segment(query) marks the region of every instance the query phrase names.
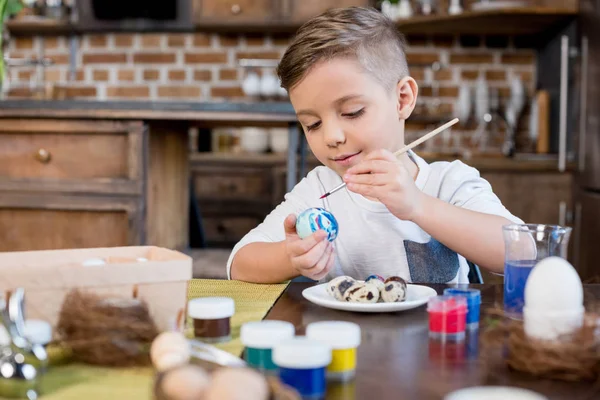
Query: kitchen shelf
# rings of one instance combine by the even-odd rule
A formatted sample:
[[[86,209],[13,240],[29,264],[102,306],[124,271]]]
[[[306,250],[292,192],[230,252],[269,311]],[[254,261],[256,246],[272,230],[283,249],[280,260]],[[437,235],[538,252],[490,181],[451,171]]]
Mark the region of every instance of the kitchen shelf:
[[[415,16],[408,19],[398,21],[398,28],[405,34],[451,34],[520,35],[540,34],[553,29],[574,18],[577,14],[577,10],[545,7],[521,7],[490,10],[469,10],[457,15],[443,15]]]
[[[543,156],[535,154],[520,154],[514,158],[507,158],[500,154],[474,154],[466,159],[459,154],[429,152],[416,150],[417,154],[428,162],[461,160],[467,164],[481,171],[528,172],[558,172],[557,156]],[[189,153],[190,162],[199,162],[223,165],[269,165],[285,167],[287,155],[278,153],[251,153],[241,152],[237,153],[199,152]],[[308,153],[306,159],[307,165],[310,167],[321,164],[312,153]],[[573,173],[576,169],[576,164],[570,161],[567,165],[567,173]]]
[[[569,8],[531,7],[520,7],[491,10],[469,10],[457,15],[438,14],[426,16],[417,15],[407,19],[398,21],[398,27],[405,34],[450,34],[454,35],[469,34],[502,35],[527,35],[544,33],[569,21],[577,16],[577,10]],[[201,31],[235,33],[293,33],[299,28],[300,23],[282,20],[263,22],[251,22],[234,24],[218,21],[201,21],[188,31]],[[54,35],[74,33],[99,32],[99,29],[91,30],[73,24],[67,20],[59,21],[40,18],[11,19],[5,24],[12,35],[30,35],[41,34]]]
[[[44,35],[60,35],[73,33],[75,31],[75,27],[67,20],[59,20],[43,18],[32,18],[28,17],[21,19],[16,19],[8,20],[5,25],[9,32],[13,35],[35,35],[39,34]]]

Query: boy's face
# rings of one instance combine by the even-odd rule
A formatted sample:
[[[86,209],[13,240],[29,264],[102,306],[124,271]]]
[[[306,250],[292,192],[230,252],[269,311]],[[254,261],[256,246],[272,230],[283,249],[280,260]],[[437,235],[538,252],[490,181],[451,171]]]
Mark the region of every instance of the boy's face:
[[[319,161],[342,175],[349,168],[357,164],[369,152],[380,149],[386,149],[393,152],[401,148],[404,143],[404,120],[411,114],[416,98],[416,84],[412,78],[405,78],[393,89],[388,89],[361,68],[357,61],[343,58],[337,58],[314,66],[300,82],[289,91],[290,100],[306,135],[307,141],[312,151]]]

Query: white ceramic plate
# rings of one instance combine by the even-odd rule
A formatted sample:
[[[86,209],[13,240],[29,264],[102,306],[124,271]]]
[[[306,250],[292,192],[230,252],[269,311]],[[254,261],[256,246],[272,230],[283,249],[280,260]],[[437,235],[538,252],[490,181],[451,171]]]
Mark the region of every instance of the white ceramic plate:
[[[444,397],[444,400],[477,400],[481,399],[492,400],[503,400],[507,399],[516,400],[548,400],[548,398],[538,393],[528,390],[514,387],[492,386],[487,386],[483,387],[474,387],[458,390],[449,394]]]
[[[435,290],[426,286],[411,284],[407,284],[407,298],[404,302],[384,303],[360,303],[339,301],[331,296],[327,293],[327,283],[306,288],[302,293],[306,299],[315,304],[325,307],[340,310],[360,312],[393,312],[406,310],[415,308],[427,303],[429,298],[438,294]]]

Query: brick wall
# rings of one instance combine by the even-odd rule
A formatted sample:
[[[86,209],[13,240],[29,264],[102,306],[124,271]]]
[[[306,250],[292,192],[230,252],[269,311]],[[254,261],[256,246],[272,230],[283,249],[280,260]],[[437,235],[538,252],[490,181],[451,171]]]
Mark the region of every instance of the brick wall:
[[[265,36],[233,36],[200,33],[196,34],[119,34],[83,35],[78,42],[77,67],[74,81],[69,78],[69,45],[67,37],[16,37],[8,45],[8,55],[15,58],[45,55],[56,63],[44,71],[46,82],[60,88],[61,97],[108,100],[119,99],[133,99],[211,101],[243,100],[244,96],[241,86],[245,71],[237,64],[240,58],[278,59],[285,50],[289,38]],[[448,116],[452,114],[461,84],[473,86],[480,75],[486,78],[490,86],[497,89],[502,101],[510,93],[508,81],[518,75],[525,81],[530,97],[533,92],[536,72],[535,65],[535,53],[526,39],[518,37],[440,36],[410,36],[409,40],[408,59],[410,64],[430,64],[437,61],[444,65],[438,72],[423,66],[411,65],[411,73],[420,85],[419,104],[416,115]],[[477,123],[471,121],[449,135],[441,136],[428,145],[428,150],[455,151],[476,146],[473,139]],[[35,75],[35,68],[14,68],[9,71],[10,89],[9,97],[31,97],[27,84]],[[487,151],[497,152],[503,140],[501,125],[496,133],[487,134]],[[414,122],[408,129],[409,139],[422,133],[430,124]],[[520,130],[527,130],[527,119],[525,115],[521,120]]]

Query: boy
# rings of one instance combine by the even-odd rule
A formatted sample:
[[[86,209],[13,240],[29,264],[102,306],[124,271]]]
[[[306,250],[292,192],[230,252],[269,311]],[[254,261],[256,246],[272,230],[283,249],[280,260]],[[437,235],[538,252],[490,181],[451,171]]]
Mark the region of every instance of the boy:
[[[283,87],[287,90],[312,152],[323,165],[312,170],[258,226],[247,234],[232,250],[227,267],[230,279],[264,283],[277,283],[302,275],[314,280],[322,280],[345,274],[361,280],[374,273],[384,276],[398,275],[410,282],[468,283],[468,260],[493,272],[502,273],[504,260],[503,225],[522,222],[505,209],[486,181],[480,177],[478,171],[458,161],[427,163],[411,151],[397,159],[391,154],[404,145],[404,122],[414,109],[418,90],[417,83],[409,75],[404,49],[404,39],[393,22],[374,9],[352,8],[331,10],[314,18],[301,28],[281,60],[277,71]],[[339,224],[339,235],[333,243],[328,242],[322,230],[302,240],[295,232],[295,216],[309,207],[323,207],[334,214]],[[348,184],[345,188],[321,200],[320,196],[343,181]]]

